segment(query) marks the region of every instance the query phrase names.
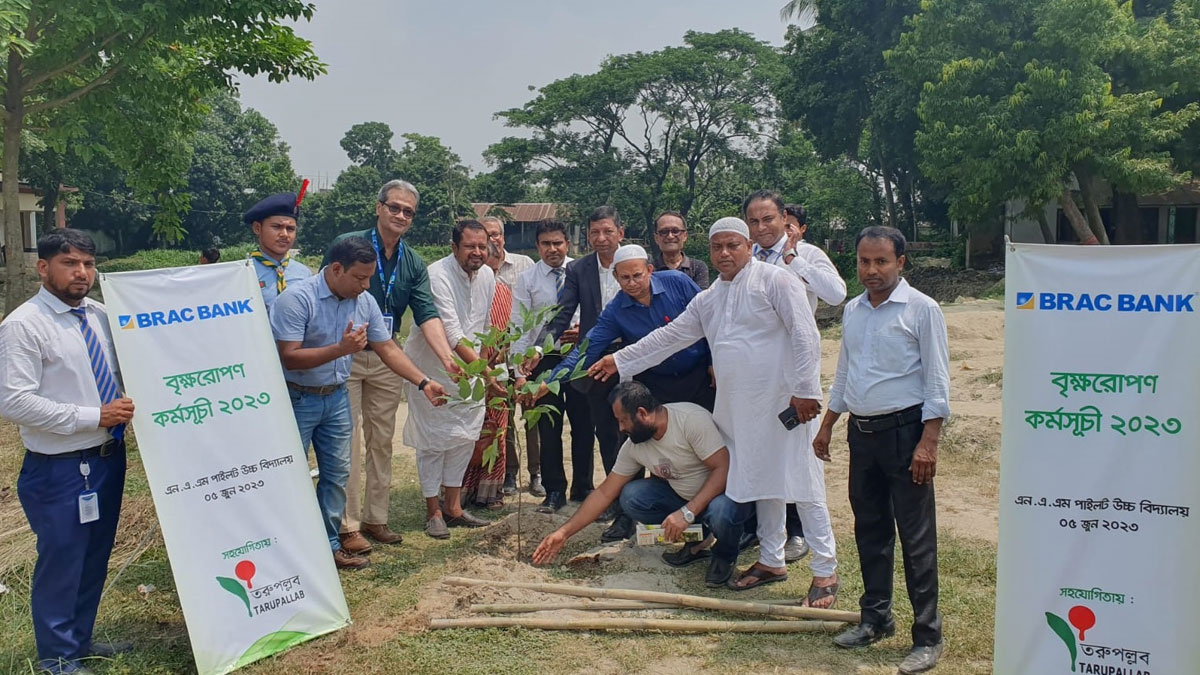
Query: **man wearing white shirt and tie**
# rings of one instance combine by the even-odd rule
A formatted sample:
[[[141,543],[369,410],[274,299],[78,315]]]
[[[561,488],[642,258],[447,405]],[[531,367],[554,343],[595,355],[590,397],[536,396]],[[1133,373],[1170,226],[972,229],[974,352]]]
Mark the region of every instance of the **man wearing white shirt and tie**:
[[[837,269],[823,250],[804,241],[803,236],[807,229],[806,214],[801,206],[787,207],[778,193],[770,190],[758,190],[746,198],[741,209],[755,243],[752,250],[756,259],[791,270],[804,283],[809,306],[815,316],[818,298],[830,305],[839,305],[846,297],[846,286]],[[803,558],[810,550],[803,537],[803,529],[797,508],[794,504],[788,506],[787,523],[787,542],[785,546],[785,561],[792,562]]]
[[[31,586],[31,610],[40,668],[49,673],[89,673],[81,660],[94,656],[110,656],[130,648],[129,644],[99,643],[91,639],[118,522],[126,470],[124,431],[135,410],[132,400],[120,396],[117,368],[105,306],[86,297],[95,280],[95,246],[89,235],[74,229],[55,229],[39,239],[37,268],[43,284],[36,296],[14,309],[0,326],[0,416],[18,425],[26,451],[17,487],[18,497],[37,539],[37,558]]]
[[[572,480],[573,485],[591,485],[591,475],[581,475],[581,467],[592,467],[593,438],[586,395],[564,386],[561,394],[547,396],[541,403],[554,406],[559,413],[542,416],[537,425],[540,447],[541,483],[547,494],[538,510],[545,512],[555,512],[566,504],[567,482],[563,465],[563,414],[571,421],[571,455],[575,470]],[[566,265],[570,262],[565,227],[560,221],[544,221],[538,224],[535,234],[540,260],[520,276],[514,294],[511,324],[522,326],[524,311],[537,312],[549,307],[557,306],[566,281]],[[541,373],[552,369],[562,360],[558,355],[530,364],[517,364],[518,372],[517,387],[522,386],[526,377],[536,377]],[[531,346],[541,346],[548,331],[548,324],[521,336],[513,346],[512,354],[522,354]],[[577,311],[570,323],[577,326],[579,316]]]
[[[862,623],[834,637],[835,645],[848,648],[866,646],[895,633],[892,606],[895,535],[899,532],[909,598],[914,610],[913,649],[900,665],[899,673],[920,673],[935,667],[943,650],[942,624],[938,609],[937,537],[933,480],[936,470],[938,442],[943,422],[949,414],[948,344],[944,318],[936,301],[910,287],[900,275],[905,262],[905,239],[897,228],[870,226],[857,235],[858,276],[866,291],[845,305],[842,344],[827,413],[813,442],[815,456],[829,462],[832,428],[842,413],[849,412],[848,441],[850,451],[849,490],[864,586],[860,602]]]

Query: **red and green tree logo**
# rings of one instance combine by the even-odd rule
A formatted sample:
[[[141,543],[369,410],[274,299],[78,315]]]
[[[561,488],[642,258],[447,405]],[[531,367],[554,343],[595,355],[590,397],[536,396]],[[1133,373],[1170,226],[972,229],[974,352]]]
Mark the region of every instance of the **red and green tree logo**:
[[[256,566],[250,560],[244,560],[235,565],[235,577],[245,582],[246,588],[236,579],[225,577],[215,577],[218,584],[225,590],[242,600],[250,617],[253,617],[247,589],[253,589],[252,580],[256,572]]]
[[[1078,643],[1082,643],[1085,638],[1085,632],[1096,625],[1096,617],[1093,611],[1085,606],[1079,605],[1069,609],[1068,618],[1070,625],[1060,617],[1050,612],[1045,613],[1048,625],[1065,644],[1071,657],[1071,671],[1076,672],[1078,650]],[[1078,632],[1078,642],[1073,630],[1072,625]]]

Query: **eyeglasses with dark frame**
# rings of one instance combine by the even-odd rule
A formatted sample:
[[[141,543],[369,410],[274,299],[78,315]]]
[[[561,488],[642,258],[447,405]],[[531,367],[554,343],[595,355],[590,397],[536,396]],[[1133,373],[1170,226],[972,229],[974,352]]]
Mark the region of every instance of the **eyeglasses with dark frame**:
[[[665,237],[680,236],[686,234],[686,230],[678,228],[664,228],[656,231],[656,235]]]
[[[381,201],[380,203],[387,209],[390,214],[395,215],[399,215],[403,214],[406,218],[412,219],[416,213],[413,209],[403,206]]]

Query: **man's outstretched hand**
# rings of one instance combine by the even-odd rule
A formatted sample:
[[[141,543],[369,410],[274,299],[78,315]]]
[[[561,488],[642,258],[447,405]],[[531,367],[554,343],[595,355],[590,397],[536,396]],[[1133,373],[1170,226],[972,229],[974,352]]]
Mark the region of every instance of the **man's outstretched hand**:
[[[552,561],[562,549],[567,540],[567,536],[560,530],[556,530],[542,540],[533,554],[533,561],[535,565],[543,565]]]
[[[612,355],[606,355],[594,364],[588,370],[588,374],[594,379],[603,382],[618,374],[617,366]]]

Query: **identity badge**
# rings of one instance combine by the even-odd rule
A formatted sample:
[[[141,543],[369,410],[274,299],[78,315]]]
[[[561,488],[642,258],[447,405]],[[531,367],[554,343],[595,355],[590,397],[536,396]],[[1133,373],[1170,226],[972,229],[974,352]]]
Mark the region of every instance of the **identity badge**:
[[[78,503],[80,523],[85,524],[99,520],[98,496],[94,490],[85,490],[78,495]]]
[[[383,316],[385,324],[386,329],[389,335],[394,335],[394,318],[392,314],[388,313],[384,313]]]

